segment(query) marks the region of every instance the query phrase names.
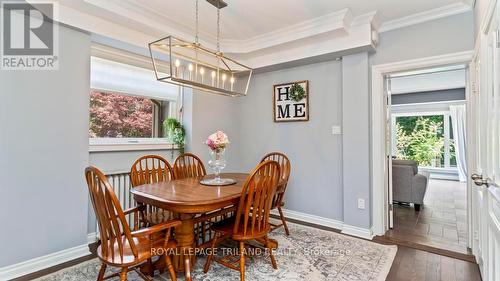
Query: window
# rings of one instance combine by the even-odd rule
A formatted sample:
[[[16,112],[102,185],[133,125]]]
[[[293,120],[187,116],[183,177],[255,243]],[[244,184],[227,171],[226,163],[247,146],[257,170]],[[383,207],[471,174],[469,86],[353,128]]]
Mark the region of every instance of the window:
[[[109,93],[101,91],[92,91],[90,97],[90,114],[89,137],[92,138],[157,138],[163,136],[163,120],[169,117],[168,110],[168,101],[164,101],[114,93]]]
[[[438,112],[434,113],[415,113],[393,114],[393,154],[396,158],[414,160],[418,162],[419,166],[437,168],[456,168],[455,146],[454,143],[449,112]]]
[[[163,137],[163,122],[166,118],[173,117],[177,118],[177,100],[180,92],[179,87],[157,81],[152,70],[146,68],[148,60],[136,59],[128,53],[126,56],[114,55],[112,60],[94,56],[91,57],[91,90],[89,102],[90,106],[89,115],[89,137],[90,151],[140,150],[145,149],[167,149],[172,147]]]

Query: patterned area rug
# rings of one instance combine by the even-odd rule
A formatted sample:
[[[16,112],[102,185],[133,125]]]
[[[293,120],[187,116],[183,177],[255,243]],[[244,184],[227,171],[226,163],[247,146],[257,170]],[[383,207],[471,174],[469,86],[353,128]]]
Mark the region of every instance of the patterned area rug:
[[[280,245],[276,253],[278,269],[273,270],[269,257],[265,255],[257,255],[246,258],[246,280],[252,281],[273,280],[301,281],[306,280],[319,280],[352,281],[357,280],[384,281],[388,274],[397,251],[397,246],[389,246],[347,236],[332,232],[290,223],[289,226],[291,234],[288,238],[282,228],[273,232],[271,238],[276,239]],[[95,259],[37,279],[41,281],[80,281],[95,280],[100,266],[99,260]],[[201,256],[197,261],[193,275],[193,280],[214,281],[239,280],[239,272],[223,267],[214,261],[207,275],[203,273],[202,268],[205,262],[205,257]],[[134,272],[130,272],[127,279],[133,281],[143,280]],[[170,280],[168,273],[155,276],[155,280]],[[108,267],[107,275],[114,270]],[[179,273],[179,281],[184,279]]]

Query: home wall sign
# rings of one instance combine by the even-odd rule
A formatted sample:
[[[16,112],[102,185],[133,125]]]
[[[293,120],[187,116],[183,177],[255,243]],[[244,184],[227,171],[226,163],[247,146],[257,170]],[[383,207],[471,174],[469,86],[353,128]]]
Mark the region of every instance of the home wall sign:
[[[309,95],[308,80],[292,82],[276,85],[274,85],[273,90],[274,122],[280,122],[307,121],[309,120]]]

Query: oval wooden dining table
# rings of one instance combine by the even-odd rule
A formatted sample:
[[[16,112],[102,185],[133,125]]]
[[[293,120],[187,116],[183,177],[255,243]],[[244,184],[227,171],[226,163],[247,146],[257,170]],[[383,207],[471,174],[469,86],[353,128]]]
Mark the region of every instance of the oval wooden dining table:
[[[138,204],[146,204],[174,212],[183,223],[175,229],[175,238],[177,242],[179,251],[179,255],[174,256],[174,268],[179,272],[185,272],[186,280],[191,280],[191,268],[194,264],[195,258],[194,251],[195,247],[194,224],[194,219],[197,214],[201,214],[219,209],[231,205],[236,205],[239,201],[243,186],[248,174],[240,173],[223,173],[220,177],[236,179],[236,184],[224,186],[209,186],[203,185],[199,182],[203,177],[181,179],[137,186],[130,191]],[[206,178],[213,178],[213,175],[207,175]]]

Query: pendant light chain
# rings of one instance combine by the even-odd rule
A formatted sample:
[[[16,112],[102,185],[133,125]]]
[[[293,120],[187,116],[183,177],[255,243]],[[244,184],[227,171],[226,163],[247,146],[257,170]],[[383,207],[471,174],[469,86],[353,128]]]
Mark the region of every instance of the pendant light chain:
[[[195,5],[195,43],[198,44],[199,42],[199,35],[198,37],[199,29],[199,0],[196,0]]]
[[[221,23],[220,25],[221,19],[220,6],[220,0],[218,1],[217,10],[217,52],[220,53],[220,41],[221,27]]]

